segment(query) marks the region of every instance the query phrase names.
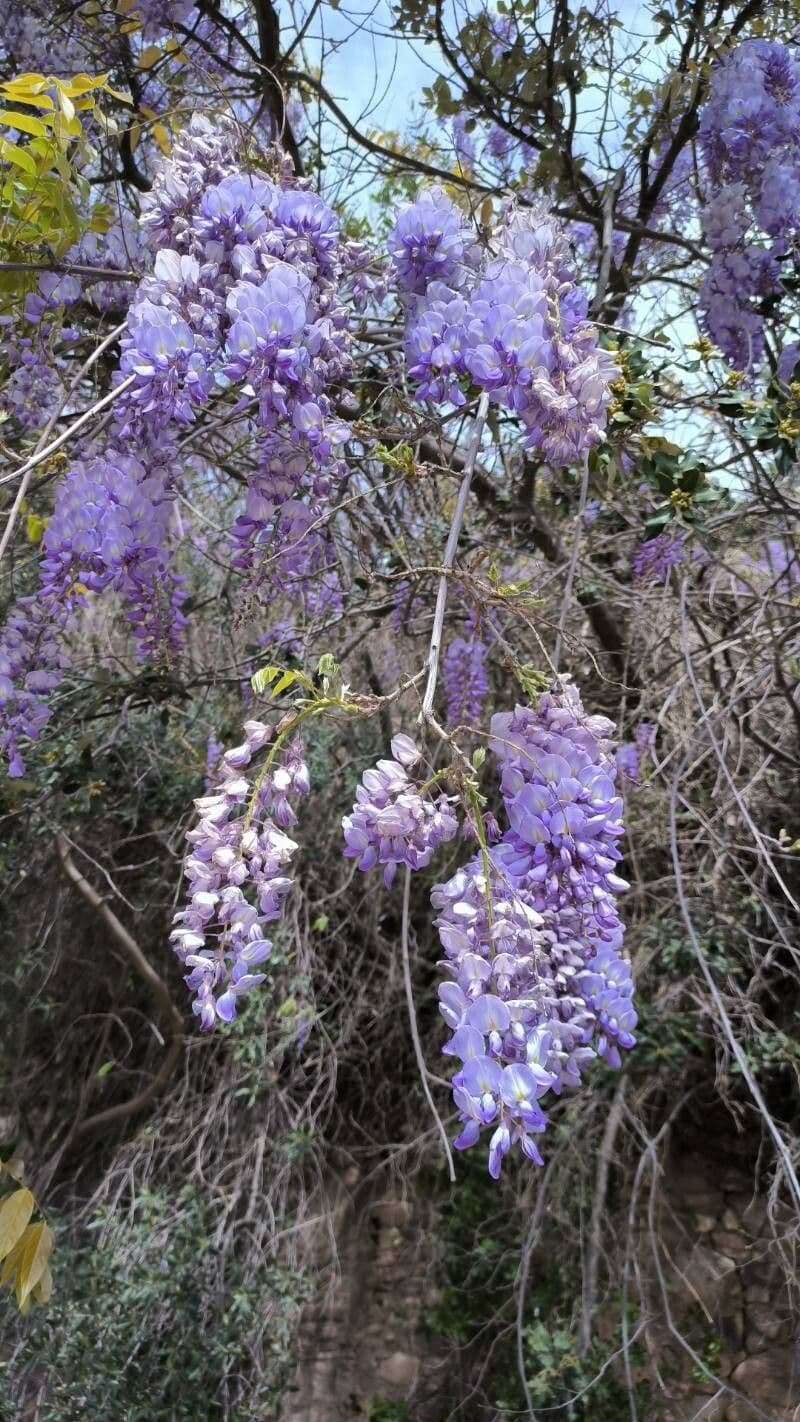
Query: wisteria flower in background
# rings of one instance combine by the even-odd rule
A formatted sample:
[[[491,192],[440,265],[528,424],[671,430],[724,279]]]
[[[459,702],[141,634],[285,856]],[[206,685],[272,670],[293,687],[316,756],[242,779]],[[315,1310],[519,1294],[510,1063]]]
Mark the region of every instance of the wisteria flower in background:
[[[452,727],[463,725],[474,726],[480,719],[489,686],[487,662],[489,643],[478,631],[476,614],[469,613],[463,635],[451,639],[446,648],[442,661],[442,682],[446,700],[447,724]]]
[[[638,581],[665,582],[671,568],[678,565],[684,560],[686,553],[685,545],[686,535],[684,529],[677,528],[666,530],[654,537],[639,544],[632,560],[632,575]]]
[[[245,741],[222,755],[219,779],[213,791],[194,801],[200,822],[186,834],[191,850],[184,871],[189,881],[189,904],[176,913],[171,938],[175,952],[188,970],[184,980],[194,995],[193,1010],[204,1030],[211,1030],[219,1019],[230,1023],[235,1017],[239,998],[265,980],[257,970],[273,952],[266,926],[277,920],[293,882],[285,871],[299,846],[284,832],[296,822],[292,799],[309,792],[309,779],[299,738],[278,747],[266,766],[252,778],[246,773],[254,758],[273,742],[274,728],[255,720],[244,723]]]
[[[378,865],[383,866],[385,885],[391,888],[399,863],[415,870],[426,867],[439,846],[454,837],[459,829],[449,798],[441,793],[433,799],[421,783],[411,778],[408,773],[420,760],[420,753],[412,740],[403,734],[393,737],[391,745],[393,759],[378,761],[377,765],[364,773],[351,814],[342,818],[346,857],[357,858],[359,870],[366,871]]]

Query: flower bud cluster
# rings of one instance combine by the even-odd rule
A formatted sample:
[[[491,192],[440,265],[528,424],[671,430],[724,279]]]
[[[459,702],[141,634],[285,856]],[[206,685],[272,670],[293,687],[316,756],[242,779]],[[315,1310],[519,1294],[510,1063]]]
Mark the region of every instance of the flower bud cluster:
[[[404,864],[414,870],[426,867],[441,844],[452,839],[458,831],[458,824],[447,795],[441,794],[434,799],[426,791],[425,787],[410,777],[408,771],[420,761],[420,753],[412,740],[404,735],[396,735],[391,742],[393,759],[378,761],[376,766],[366,771],[356,792],[356,801],[351,814],[343,817],[344,857],[357,858],[359,870],[367,871],[379,864],[383,866],[385,887],[391,887],[399,864]]]
[[[501,770],[501,789],[510,828],[493,844],[431,893],[448,977],[439,990],[441,1013],[453,1034],[443,1050],[463,1063],[453,1078],[453,1089],[463,1128],[454,1144],[462,1150],[476,1143],[484,1129],[491,1128],[488,1169],[496,1179],[504,1157],[515,1143],[531,1159],[542,1162],[535,1138],[547,1126],[540,1098],[580,1084],[582,1071],[597,1054],[612,1066],[620,1066],[619,1049],[633,1046],[635,1021],[629,964],[620,956],[623,932],[614,897],[628,886],[618,875],[622,804],[615,791],[612,726],[604,717],[585,714],[577,690],[564,679],[536,705],[493,716],[491,748]]]
[[[489,391],[493,402],[517,415],[524,429],[528,445],[559,466],[577,461],[603,436],[612,383],[620,375],[611,355],[598,346],[596,329],[587,321],[588,299],[575,282],[575,269],[567,238],[556,222],[542,210],[507,207],[484,252],[475,242],[469,226],[454,203],[439,189],[432,189],[401,211],[389,240],[395,274],[406,313],[406,350],[410,375],[418,382],[417,397],[462,406],[470,387]]]
[[[200,822],[186,834],[191,850],[184,869],[189,883],[189,905],[176,913],[171,938],[175,952],[188,970],[184,980],[195,995],[193,1009],[203,1029],[211,1030],[219,1019],[230,1023],[236,1015],[238,998],[263,982],[265,975],[255,970],[269,958],[273,945],[265,928],[278,918],[293,882],[285,872],[298,846],[286,833],[297,821],[291,798],[309,792],[309,778],[299,738],[272,751],[252,781],[246,773],[254,758],[273,741],[273,728],[258,721],[247,721],[244,743],[225,752],[217,769],[220,777],[213,791],[194,801]]]

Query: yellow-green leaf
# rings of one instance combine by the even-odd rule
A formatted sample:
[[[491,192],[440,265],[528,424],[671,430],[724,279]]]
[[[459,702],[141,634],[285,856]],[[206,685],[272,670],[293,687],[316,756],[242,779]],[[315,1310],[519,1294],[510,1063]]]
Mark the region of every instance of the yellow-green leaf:
[[[37,173],[36,163],[30,153],[16,145],[4,139],[0,139],[0,158],[13,164],[35,178]]]
[[[60,91],[58,96],[61,110],[68,124],[75,118],[75,109],[71,99],[64,91]]]
[[[47,77],[41,74],[30,72],[24,72],[3,83],[1,87],[4,93],[13,93],[17,94],[22,90],[36,94],[40,93],[47,88],[50,82]]]
[[[17,1271],[16,1289],[18,1306],[22,1308],[33,1289],[43,1277],[52,1247],[52,1234],[49,1228],[43,1221],[27,1228]]]
[[[46,520],[36,513],[28,513],[26,519],[26,535],[28,542],[34,545],[38,545],[41,541],[46,524]]]
[[[294,684],[298,679],[297,673],[287,669],[281,676],[272,688],[272,695],[277,696]]]
[[[45,124],[37,116],[6,110],[0,110],[0,125],[5,125],[35,136],[44,136],[47,130]]]
[[[5,1199],[0,1207],[0,1259],[5,1258],[16,1246],[26,1229],[35,1205],[34,1197],[28,1189],[24,1188],[15,1191]]]
[[[168,130],[160,123],[155,123],[152,128],[153,135],[161,151],[165,156],[169,156],[171,149],[171,139]]]

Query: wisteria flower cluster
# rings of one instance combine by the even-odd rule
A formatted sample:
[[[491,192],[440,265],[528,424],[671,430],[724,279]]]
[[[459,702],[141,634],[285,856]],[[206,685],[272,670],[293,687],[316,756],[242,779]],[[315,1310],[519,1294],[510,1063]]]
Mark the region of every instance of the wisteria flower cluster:
[[[712,74],[709,98],[701,115],[699,137],[710,180],[710,194],[703,218],[705,235],[713,254],[700,288],[700,304],[708,333],[734,367],[751,371],[763,358],[763,300],[781,294],[781,263],[790,256],[800,233],[800,65],[789,47],[777,41],[751,38],[730,52]]]
[[[426,867],[437,849],[456,835],[459,826],[448,797],[442,793],[433,798],[419,782],[411,778],[407,772],[420,762],[420,751],[408,736],[399,734],[391,741],[392,759],[379,760],[377,765],[364,773],[352,812],[342,820],[346,857],[356,858],[362,872],[381,864],[387,889],[393,883],[398,865],[403,864],[414,870]]]
[[[479,721],[489,688],[487,657],[490,645],[486,637],[478,631],[475,613],[469,613],[463,634],[451,639],[446,648],[442,661],[442,681],[445,694],[448,726],[455,727],[462,725],[473,726]]]
[[[618,1068],[621,1049],[633,1046],[636,1020],[629,963],[621,956],[623,931],[615,896],[628,886],[619,874],[622,803],[616,793],[611,722],[585,713],[576,689],[564,680],[540,698],[536,708],[524,707],[493,717],[491,747],[501,772],[501,789],[509,825],[498,844],[487,848],[432,893],[448,980],[439,987],[440,1010],[452,1034],[444,1050],[462,1063],[453,1078],[454,1098],[463,1124],[455,1146],[468,1149],[489,1129],[489,1171],[496,1179],[505,1156],[514,1144],[538,1164],[542,1159],[535,1138],[547,1127],[541,1097],[580,1084],[582,1071],[596,1055]]]
[[[193,1008],[203,1029],[212,1030],[218,1020],[230,1023],[236,1015],[238,998],[263,982],[265,975],[257,971],[273,951],[266,927],[280,917],[282,905],[293,884],[286,870],[298,846],[286,833],[297,821],[291,798],[309,792],[309,779],[299,736],[282,745],[271,727],[256,720],[245,722],[245,741],[223,754],[215,789],[194,801],[200,822],[186,834],[191,850],[184,869],[189,883],[189,905],[176,913],[171,937],[175,951],[188,971],[184,979],[194,995]],[[273,742],[273,748],[252,780],[246,773],[253,760]]]
[[[638,581],[661,583],[665,582],[671,568],[681,563],[686,555],[686,533],[680,526],[665,530],[651,538],[639,543],[634,553],[631,568],[634,579]]]
[[[636,726],[633,740],[619,745],[616,754],[616,764],[621,777],[632,784],[638,785],[641,779],[643,762],[653,755],[657,727],[655,723],[643,721]]]
[[[559,466],[577,461],[602,437],[612,384],[620,375],[611,355],[597,345],[597,331],[587,320],[588,301],[575,282],[575,270],[566,234],[542,210],[507,207],[484,252],[460,211],[441,189],[433,187],[400,212],[390,238],[390,250],[406,316],[406,356],[419,398],[463,406],[470,386],[490,392],[491,400],[519,417],[529,446],[540,450],[545,459]]]
[[[177,641],[183,625],[183,587],[167,555],[167,535],[171,506],[169,486],[175,450],[163,442],[144,451],[141,461],[112,442],[98,455],[74,462],[60,483],[54,511],[43,534],[39,592],[16,603],[0,636],[0,743],[6,754],[11,777],[26,773],[20,740],[37,740],[50,720],[49,700],[68,664],[62,635],[89,594],[112,589],[119,595],[141,656],[153,656]]]
[[[258,443],[261,464],[247,495],[247,508],[232,530],[235,565],[243,572],[263,572],[272,587],[288,588],[318,609],[338,604],[338,578],[323,515],[331,491],[347,471],[341,452],[349,430],[333,411],[331,389],[351,373],[351,314],[379,289],[366,251],[341,239],[332,209],[289,172],[288,161],[272,151],[272,177],[257,177],[241,170],[234,125],[195,117],[143,200],[141,223],[155,253],[152,272],[143,277],[130,304],[117,379],[129,382],[118,398],[107,446],[90,449],[59,484],[44,547],[40,590],[52,628],[63,628],[82,597],[112,587],[123,597],[142,654],[158,656],[176,649],[182,628],[180,584],[171,571],[170,503],[174,497],[175,437],[216,394],[231,397]],[[0,662],[11,691],[0,695],[0,732],[18,774],[25,770],[18,741],[42,731],[48,713],[32,706],[37,671],[46,670],[49,690],[63,658],[40,659],[52,642],[30,633],[28,655],[20,659],[18,617],[0,640]],[[43,278],[31,318],[39,321],[56,300],[63,305],[77,298],[79,287]],[[32,351],[26,390],[37,377],[37,345]],[[127,454],[134,441],[138,457]]]

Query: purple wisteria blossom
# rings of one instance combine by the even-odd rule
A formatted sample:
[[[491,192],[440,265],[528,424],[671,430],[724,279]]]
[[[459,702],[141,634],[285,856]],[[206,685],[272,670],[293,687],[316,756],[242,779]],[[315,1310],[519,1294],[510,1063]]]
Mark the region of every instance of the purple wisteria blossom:
[[[424,295],[432,282],[441,282],[455,291],[463,286],[476,269],[479,253],[474,235],[458,209],[440,187],[423,190],[415,202],[400,210],[389,240],[389,247],[399,288],[403,292]]]
[[[273,945],[266,926],[278,919],[293,882],[285,872],[298,846],[285,832],[297,822],[291,799],[309,792],[309,779],[299,737],[272,752],[266,764],[252,779],[246,773],[254,758],[274,741],[274,728],[255,720],[244,723],[245,741],[223,754],[216,789],[194,801],[200,822],[186,834],[191,850],[184,869],[189,883],[189,904],[176,914],[171,938],[175,952],[188,970],[184,980],[194,994],[193,1008],[203,1030],[211,1030],[219,1019],[229,1024],[236,1015],[238,999],[265,980],[257,968],[269,958]]]
[[[487,662],[489,643],[477,630],[477,618],[471,613],[466,622],[464,634],[449,640],[442,661],[442,683],[446,701],[448,726],[455,727],[461,725],[473,726],[480,720],[489,685]]]
[[[618,1068],[620,1050],[634,1045],[635,1015],[629,964],[620,955],[623,931],[614,899],[627,885],[618,875],[622,804],[616,793],[611,722],[585,713],[576,689],[564,679],[533,708],[523,707],[493,717],[491,748],[501,769],[501,789],[510,827],[498,842],[432,891],[447,978],[439,990],[440,1010],[452,1034],[443,1051],[461,1061],[452,1086],[463,1125],[455,1146],[467,1149],[489,1129],[489,1172],[497,1178],[504,1157],[515,1143],[531,1160],[542,1163],[536,1138],[547,1126],[540,1098],[580,1084],[582,1071],[596,1055]]]
[[[406,313],[406,351],[410,374],[417,383],[417,398],[460,406],[470,385],[489,391],[493,402],[519,416],[529,446],[538,449],[549,462],[560,465],[576,462],[602,437],[612,384],[620,375],[611,355],[598,346],[596,331],[587,320],[588,300],[575,283],[575,269],[567,238],[556,222],[540,209],[507,207],[485,254],[476,252],[469,227],[456,206],[438,189],[432,189],[401,211],[390,239],[396,277]]]
[[[63,628],[83,598],[112,588],[121,595],[140,650],[153,657],[176,645],[182,629],[180,582],[171,571],[171,502],[180,461],[175,454],[175,439],[217,395],[233,403],[258,454],[244,512],[232,529],[236,568],[260,586],[291,591],[312,613],[341,606],[341,591],[326,513],[337,486],[348,472],[342,449],[351,432],[334,409],[335,391],[352,373],[352,314],[381,289],[380,266],[361,245],[342,238],[334,211],[302,180],[295,178],[290,161],[275,148],[265,153],[268,175],[243,172],[236,157],[238,132],[234,123],[195,118],[156,171],[152,190],[142,200],[141,225],[154,254],[130,302],[116,381],[126,383],[115,406],[107,447],[77,462],[57,487],[54,512],[45,538],[40,591],[52,629]],[[35,403],[37,421],[58,400],[61,382],[44,356],[48,335],[47,312],[77,299],[82,286],[72,277],[44,273],[28,315],[38,323],[37,335],[20,343],[18,371],[6,395],[22,419]],[[41,729],[48,718],[30,705],[37,665],[34,655],[19,659],[20,619],[11,626],[9,648],[0,652],[6,678],[20,678],[0,702],[0,733],[19,774],[19,737]],[[165,26],[184,19],[192,9],[178,2],[160,16]],[[49,653],[40,668],[51,681],[57,663]],[[127,235],[120,221],[117,246],[124,254]],[[31,648],[51,646],[32,631]]]
[[[380,864],[383,868],[386,887],[391,887],[399,864],[404,864],[414,870],[426,867],[439,846],[454,837],[459,828],[447,795],[439,794],[435,799],[407,773],[419,762],[420,754],[414,742],[404,735],[396,735],[391,742],[393,760],[379,760],[377,765],[364,773],[351,814],[342,818],[346,857],[357,858],[359,870],[366,871]]]
[[[43,535],[39,588],[35,596],[19,601],[0,634],[0,742],[8,757],[10,774],[23,775],[25,768],[20,739],[36,740],[51,718],[47,701],[58,684],[69,661],[59,639],[89,596],[110,589],[117,593],[141,656],[155,658],[177,648],[183,625],[181,609],[184,594],[181,581],[171,567],[167,549],[171,501],[170,472],[175,456],[168,447],[150,447],[144,463],[111,443],[101,455],[75,462],[60,484],[54,510]]]
[[[800,66],[789,48],[776,40],[749,39],[730,52],[712,73],[709,96],[700,118],[699,137],[710,180],[710,190],[703,218],[704,233],[714,256],[700,288],[700,307],[708,334],[735,368],[752,371],[763,359],[763,318],[758,308],[764,298],[782,294],[781,263],[790,255],[800,231]]]
[[[668,529],[654,537],[639,544],[634,554],[632,562],[632,573],[635,580],[651,582],[665,582],[671,568],[682,562],[686,552],[685,545],[686,535],[684,530],[680,528]]]

